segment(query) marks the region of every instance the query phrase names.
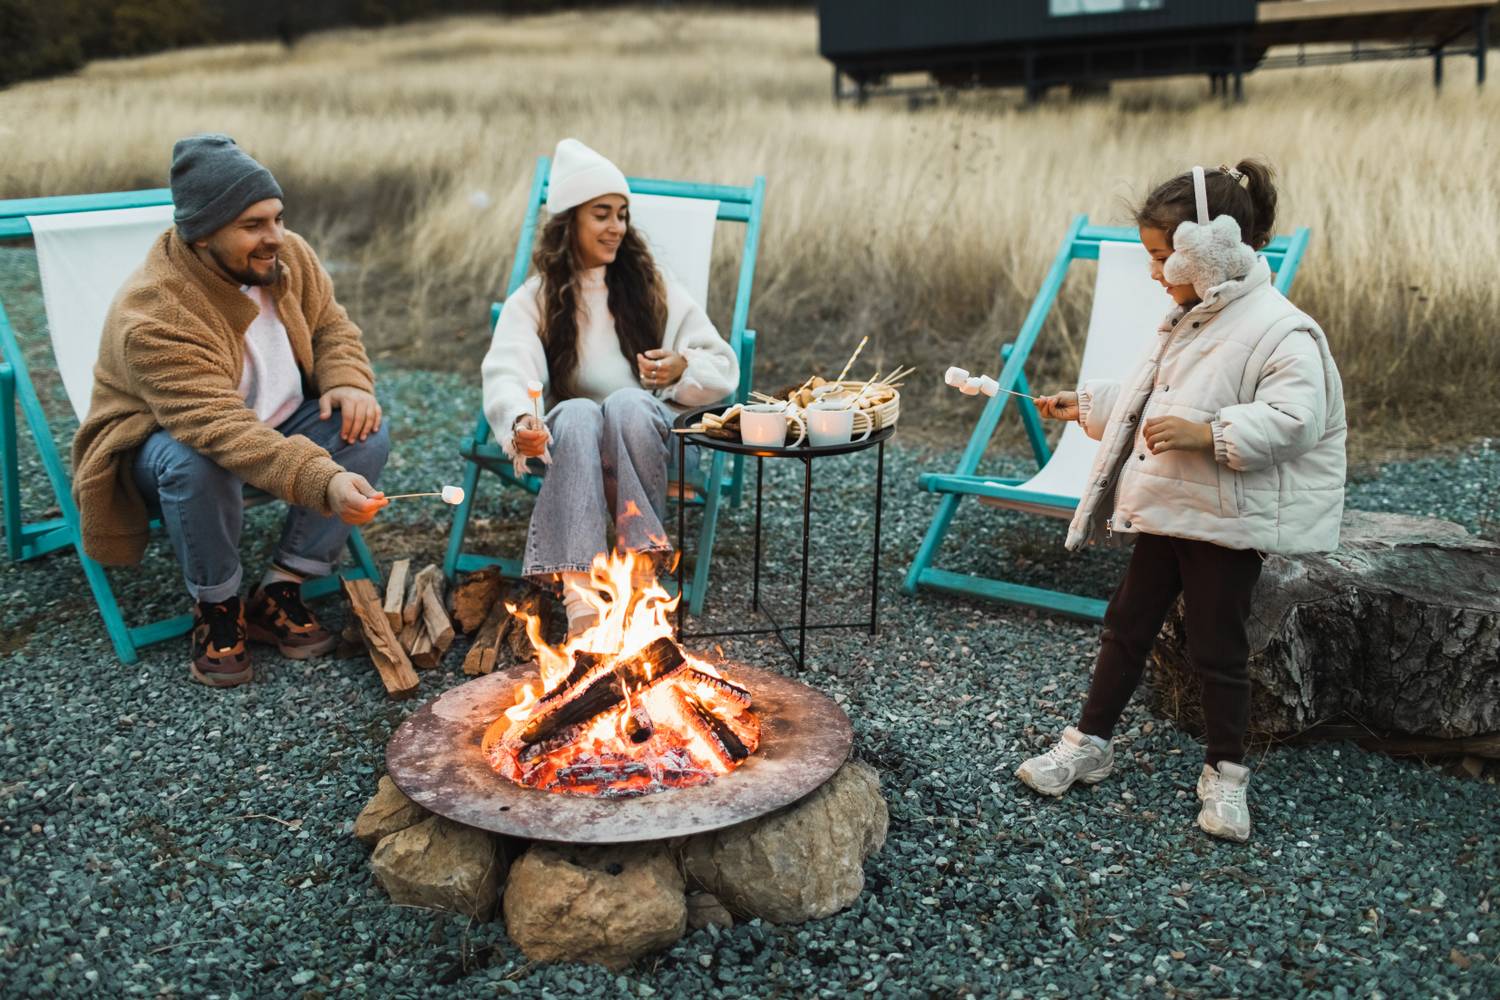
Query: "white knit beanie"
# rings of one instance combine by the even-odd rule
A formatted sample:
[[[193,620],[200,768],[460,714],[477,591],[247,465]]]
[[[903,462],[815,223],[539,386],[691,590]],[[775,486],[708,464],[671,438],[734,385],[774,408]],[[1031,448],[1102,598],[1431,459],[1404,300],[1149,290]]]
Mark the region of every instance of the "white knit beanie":
[[[630,192],[625,176],[613,163],[578,140],[568,138],[560,141],[555,150],[550,170],[547,208],[550,213],[557,214],[607,194],[619,194],[628,197]]]

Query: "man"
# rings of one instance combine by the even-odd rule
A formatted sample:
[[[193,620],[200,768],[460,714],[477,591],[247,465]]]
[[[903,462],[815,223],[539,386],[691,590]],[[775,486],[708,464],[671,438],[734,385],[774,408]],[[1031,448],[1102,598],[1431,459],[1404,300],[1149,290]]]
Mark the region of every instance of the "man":
[[[387,459],[389,441],[360,333],[334,298],[330,279],[307,243],[284,227],[282,191],[271,174],[224,134],[186,137],[175,144],[170,174],[175,225],[155,241],[145,261],[118,292],[104,324],[90,410],[73,444],[74,489],[86,552],[103,564],[138,563],[144,553],[149,516],[159,511],[195,602],[190,677],[221,688],[248,682],[253,675],[246,639],[275,644],[286,657],[304,659],[326,654],[338,640],[302,602],[299,587],[306,577],[330,574],[353,525],[367,523],[386,502],[373,486]],[[292,505],[269,569],[243,605],[238,550],[245,483]]]

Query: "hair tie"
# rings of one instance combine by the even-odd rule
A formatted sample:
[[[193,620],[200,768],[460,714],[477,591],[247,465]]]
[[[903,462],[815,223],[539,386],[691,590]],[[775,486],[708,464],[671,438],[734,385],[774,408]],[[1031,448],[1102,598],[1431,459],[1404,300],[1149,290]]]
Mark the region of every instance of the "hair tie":
[[[1218,167],[1219,171],[1228,175],[1237,183],[1243,182],[1245,175],[1240,171],[1226,164],[1222,164]]]

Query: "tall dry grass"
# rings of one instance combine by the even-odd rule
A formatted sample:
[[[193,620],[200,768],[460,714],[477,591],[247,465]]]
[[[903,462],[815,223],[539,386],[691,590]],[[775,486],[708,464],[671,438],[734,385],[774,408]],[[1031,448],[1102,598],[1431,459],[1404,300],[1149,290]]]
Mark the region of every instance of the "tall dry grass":
[[[1282,230],[1306,223],[1315,235],[1293,296],[1328,329],[1343,371],[1360,453],[1459,439],[1494,425],[1500,346],[1495,270],[1500,260],[1500,174],[1493,169],[1500,124],[1494,99],[1460,78],[1436,95],[1422,63],[1262,73],[1249,79],[1247,104],[1230,108],[1208,99],[1202,81],[1119,85],[1108,100],[1018,108],[1013,95],[976,95],[913,112],[901,104],[835,108],[811,15],[685,12],[681,9],[443,21],[399,29],[314,35],[289,52],[273,45],[227,46],[89,66],[80,76],[0,91],[0,197],[162,185],[172,140],[195,130],[226,130],[273,168],[288,194],[290,220],[335,264],[338,288],[378,352],[420,364],[475,367],[485,345],[484,304],[504,290],[533,159],[565,135],[583,138],[634,174],[729,182],[768,176],[768,206],[751,320],[761,331],[766,384],[794,376],[811,364],[837,365],[860,333],[873,333],[868,361],[921,363],[930,374],[953,362],[992,367],[995,348],[1020,322],[1072,213],[1120,224],[1149,184],[1189,165],[1263,155],[1280,170]],[[1063,383],[1076,362],[1090,276],[1071,279],[1037,360],[1039,384]],[[736,265],[735,231],[727,229],[715,253],[719,279]],[[717,279],[711,313],[727,320],[727,281]],[[911,401],[931,414],[955,403]]]

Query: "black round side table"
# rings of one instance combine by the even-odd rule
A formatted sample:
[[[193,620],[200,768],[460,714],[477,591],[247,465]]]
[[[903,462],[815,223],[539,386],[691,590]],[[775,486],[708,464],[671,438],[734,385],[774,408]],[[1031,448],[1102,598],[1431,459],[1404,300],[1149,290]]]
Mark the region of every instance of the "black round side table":
[[[774,633],[798,667],[804,666],[808,630],[864,628],[876,636],[878,628],[884,445],[896,429],[892,426],[874,430],[866,439],[837,445],[815,447],[808,444],[770,448],[684,431],[706,413],[724,412],[726,404],[697,408],[679,416],[674,425],[678,442],[678,469],[685,468],[687,444],[756,459],[754,564],[751,609],[771,622],[769,627],[690,633],[683,633],[683,601],[679,600],[676,615],[677,640]],[[849,622],[808,622],[809,572],[813,464],[816,459],[872,449],[876,451],[874,515],[869,619]],[[762,569],[762,493],[763,463],[766,458],[800,459],[804,465],[799,610],[796,626],[779,624],[776,616],[762,604],[760,592]],[[678,557],[676,575],[679,595],[683,593],[685,568],[686,504],[678,504]],[[795,651],[784,633],[794,628],[799,635]]]

